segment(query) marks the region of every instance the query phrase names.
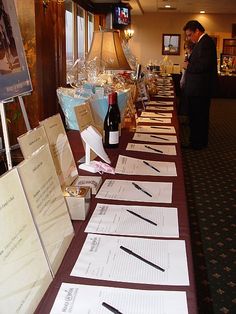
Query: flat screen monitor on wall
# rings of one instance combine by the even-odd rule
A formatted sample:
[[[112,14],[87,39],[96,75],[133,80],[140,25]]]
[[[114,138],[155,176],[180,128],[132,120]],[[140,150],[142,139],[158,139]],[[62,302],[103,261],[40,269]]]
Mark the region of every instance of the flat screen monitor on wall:
[[[121,29],[125,28],[131,23],[130,8],[127,7],[123,5],[115,5],[113,11],[113,28]]]

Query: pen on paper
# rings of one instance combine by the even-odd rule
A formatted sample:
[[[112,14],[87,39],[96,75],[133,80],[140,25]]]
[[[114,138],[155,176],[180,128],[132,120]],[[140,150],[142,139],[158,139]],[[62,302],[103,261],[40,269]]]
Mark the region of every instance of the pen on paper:
[[[102,306],[103,306],[109,310],[111,312],[115,314],[122,314],[122,312],[120,312],[120,311],[109,304],[105,302],[102,302]]]
[[[152,150],[156,152],[163,153],[163,151],[153,148],[147,145],[145,145],[145,147]]]
[[[135,216],[143,220],[156,226],[157,226],[157,223],[154,222],[136,213],[132,211],[127,209],[126,211]]]
[[[157,104],[157,108],[160,109],[166,110],[166,107],[165,107],[158,105]]]
[[[156,126],[152,126],[149,128],[162,129],[170,129],[170,127],[162,127]]]
[[[145,161],[143,161],[144,164],[151,168],[159,173],[160,173],[160,169],[159,171],[157,168]]]
[[[139,255],[127,248],[123,246],[120,246],[120,249],[133,256],[144,262],[153,267],[163,272],[166,270],[161,267],[155,264]]]
[[[151,137],[164,140],[168,141],[168,139],[166,138],[161,137],[153,135],[150,135],[150,137]]]
[[[150,118],[150,120],[152,120],[162,122],[163,120],[155,118]]]
[[[151,197],[152,197],[152,195],[146,191],[137,184],[134,182],[132,182],[133,186],[137,189],[141,191],[147,195]]]
[[[166,116],[167,115],[157,112],[158,115],[162,116]]]

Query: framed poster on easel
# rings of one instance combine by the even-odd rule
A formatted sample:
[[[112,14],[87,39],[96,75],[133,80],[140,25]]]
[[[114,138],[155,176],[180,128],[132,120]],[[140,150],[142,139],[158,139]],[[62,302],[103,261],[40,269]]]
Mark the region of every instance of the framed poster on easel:
[[[0,101],[3,101],[7,99],[25,94],[31,91],[32,87],[29,73],[24,51],[21,35],[17,18],[14,2],[13,0],[0,0]]]
[[[12,167],[8,134],[4,105],[15,97],[18,97],[23,116],[27,128],[29,131],[30,127],[23,101],[22,96],[32,91],[32,86],[28,68],[26,60],[19,26],[15,7],[14,0],[0,0],[0,110],[2,127],[6,153],[8,168],[11,169]]]

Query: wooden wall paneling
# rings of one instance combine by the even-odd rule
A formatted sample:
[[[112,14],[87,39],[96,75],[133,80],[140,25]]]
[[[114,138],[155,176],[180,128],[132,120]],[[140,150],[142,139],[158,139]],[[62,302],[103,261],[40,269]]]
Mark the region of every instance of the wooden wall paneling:
[[[56,93],[56,88],[60,86],[65,86],[66,82],[66,62],[65,39],[65,11],[64,4],[60,4],[50,1],[47,8],[43,8],[43,0],[16,0],[19,21],[21,30],[29,68],[33,87],[33,94],[24,98],[29,119],[32,127],[37,126],[40,120],[44,119],[58,112],[59,108]]]
[[[232,24],[232,38],[236,38],[236,24],[234,24],[236,23]]]
[[[37,72],[41,79],[42,102],[39,109],[39,118],[40,120],[48,117],[56,113],[58,108],[57,107],[56,97],[55,93],[57,80],[56,75],[55,58],[56,60],[56,51],[54,35],[55,33],[55,25],[57,21],[57,3],[49,2],[47,9],[40,5],[38,10],[36,10],[36,31],[37,53]]]

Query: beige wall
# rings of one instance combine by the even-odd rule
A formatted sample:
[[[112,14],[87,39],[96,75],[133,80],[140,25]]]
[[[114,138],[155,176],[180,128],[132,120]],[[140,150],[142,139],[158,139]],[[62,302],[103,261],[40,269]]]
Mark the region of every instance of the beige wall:
[[[132,29],[136,30],[133,37],[129,42],[131,50],[141,64],[146,65],[151,60],[155,60],[159,63],[163,58],[162,53],[162,34],[165,33],[181,34],[181,52],[180,56],[169,56],[173,63],[182,64],[184,51],[183,49],[184,41],[184,36],[183,27],[189,19],[197,19],[204,27],[209,35],[217,37],[217,52],[219,58],[222,48],[223,38],[231,38],[232,24],[236,22],[236,14],[229,15],[203,14],[189,14],[167,13],[151,13],[140,16],[132,16]]]

